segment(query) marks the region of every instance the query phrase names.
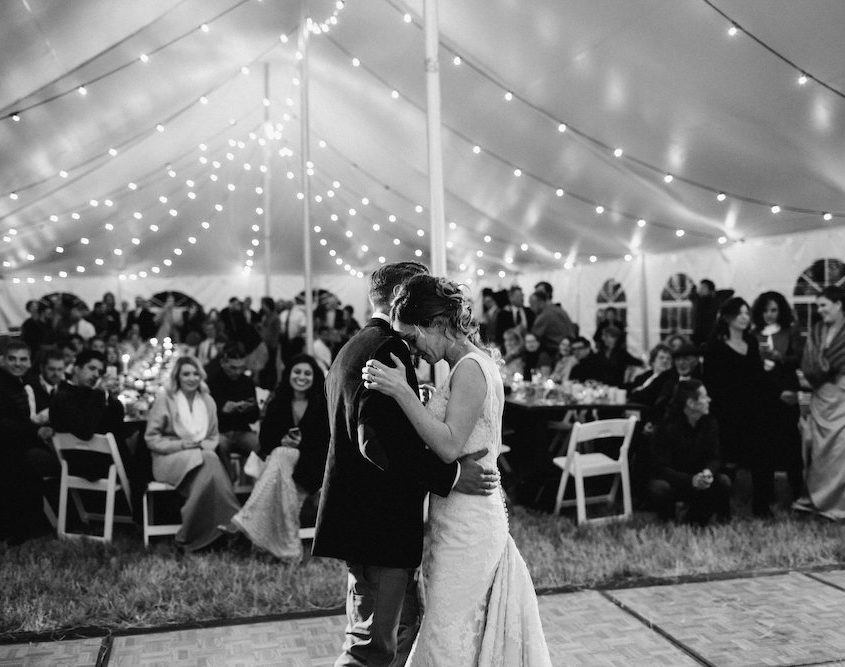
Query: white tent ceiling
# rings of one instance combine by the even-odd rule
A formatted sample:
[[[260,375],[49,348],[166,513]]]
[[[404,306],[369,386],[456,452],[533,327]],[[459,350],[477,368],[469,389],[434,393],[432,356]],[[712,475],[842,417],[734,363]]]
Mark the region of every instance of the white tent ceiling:
[[[845,222],[845,96],[845,3],[840,0],[550,0],[464,0],[440,3],[444,159],[450,271],[535,272],[638,252],[661,253],[746,238],[795,233]],[[0,250],[5,280],[58,280],[62,273],[109,277],[159,270],[158,277],[240,272],[254,247],[253,272],[264,272],[264,226],[261,164],[270,167],[272,273],[302,272],[301,178],[296,48],[301,3],[266,0],[7,0],[0,5]],[[429,262],[422,0],[349,0],[341,11],[328,0],[310,0],[307,13],[319,21],[338,16],[329,33],[312,36],[309,49],[312,192],[311,221],[314,269],[323,274],[343,272],[336,260],[366,274],[380,257],[410,259],[417,248]],[[260,147],[265,112],[281,134]],[[269,65],[270,107],[264,108],[264,62]],[[803,86],[796,81],[803,70],[811,77]],[[735,36],[727,34],[732,21],[741,28]]]

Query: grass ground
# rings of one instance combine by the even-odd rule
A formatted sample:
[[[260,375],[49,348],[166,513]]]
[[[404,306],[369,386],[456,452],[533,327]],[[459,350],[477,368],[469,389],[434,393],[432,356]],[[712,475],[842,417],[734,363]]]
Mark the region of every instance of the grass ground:
[[[79,626],[98,626],[115,629],[341,607],[345,597],[345,570],[340,562],[313,558],[298,566],[281,565],[247,551],[180,555],[168,539],[161,540],[149,553],[144,551],[137,535],[119,535],[112,545],[44,538],[13,548],[0,547],[0,640],[24,632],[66,631]],[[822,566],[845,562],[845,536],[840,525],[781,514],[775,520],[765,521],[741,518],[729,524],[702,529],[655,523],[648,515],[639,515],[629,523],[578,529],[569,518],[515,509],[511,514],[511,532],[529,566],[536,588],[613,586],[656,578],[740,571]]]

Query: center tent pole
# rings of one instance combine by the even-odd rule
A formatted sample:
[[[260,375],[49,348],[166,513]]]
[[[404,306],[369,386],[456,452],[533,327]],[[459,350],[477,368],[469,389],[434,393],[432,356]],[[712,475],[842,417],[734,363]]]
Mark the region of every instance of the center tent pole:
[[[264,110],[264,125],[265,141],[263,153],[265,170],[263,176],[264,244],[264,291],[263,296],[270,296],[271,268],[271,193],[271,165],[270,142],[273,135],[273,128],[269,118],[269,107],[265,105]],[[264,99],[270,100],[269,81],[269,63],[264,64]]]
[[[445,276],[447,271],[445,236],[445,213],[441,124],[441,107],[439,61],[439,41],[437,0],[425,0],[424,5],[425,62],[427,95],[427,134],[429,177],[431,258],[431,268],[434,275]]]
[[[427,140],[429,173],[430,245],[431,267],[432,273],[437,276],[447,276],[447,267],[445,229],[445,213],[441,121],[441,102],[440,87],[438,5],[437,0],[424,0],[424,26],[427,105]],[[449,373],[446,362],[439,362],[433,370],[435,383],[437,384]]]
[[[311,19],[307,15],[307,0],[302,1],[302,17],[297,49],[300,56],[299,66],[300,72],[301,144],[301,177],[303,201],[303,247],[304,289],[306,320],[306,352],[313,357],[314,351],[312,272],[310,234],[310,183],[308,174],[310,159],[309,113],[309,78],[308,55],[311,25]]]

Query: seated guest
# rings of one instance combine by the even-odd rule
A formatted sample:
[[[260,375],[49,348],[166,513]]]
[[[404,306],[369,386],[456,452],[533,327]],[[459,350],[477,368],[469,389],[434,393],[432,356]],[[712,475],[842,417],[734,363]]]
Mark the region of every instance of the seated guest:
[[[526,375],[524,357],[524,343],[522,335],[517,327],[504,331],[503,338],[504,351],[503,360],[504,364],[501,370],[504,383],[509,385],[512,382],[514,374]]]
[[[623,333],[620,329],[614,326],[607,326],[602,333],[602,344],[599,349],[598,356],[601,362],[602,372],[601,380],[606,384],[617,387],[624,386],[626,373],[629,366],[641,367],[643,362],[630,354],[625,347]]]
[[[278,558],[298,561],[302,555],[299,527],[300,512],[305,499],[319,490],[322,483],[329,442],[329,420],[324,390],[324,377],[316,361],[308,355],[299,355],[291,360],[267,408],[260,432],[261,457],[267,463],[245,505],[232,519],[230,529],[240,530],[257,546],[269,552]]]
[[[558,347],[558,358],[551,374],[551,379],[558,383],[562,383],[568,381],[572,369],[577,362],[577,360],[573,354],[571,348],[572,342],[570,338],[563,338]]]
[[[148,342],[142,337],[139,323],[133,323],[128,326],[126,339],[121,344],[121,353],[129,356],[130,362],[141,359],[146,353],[148,349]]]
[[[114,437],[121,460],[130,483],[130,491],[134,493],[141,490],[135,487],[142,482],[136,476],[137,467],[126,445],[123,430],[124,409],[121,403],[107,391],[103,384],[106,362],[104,355],[91,350],[85,350],[77,356],[71,380],[61,382],[51,397],[49,413],[51,427],[54,433],[70,433],[82,440],[90,440],[94,434],[111,433]],[[99,479],[107,476],[111,460],[98,453],[71,451],[65,454],[71,474],[90,479]]]
[[[197,357],[201,364],[205,367],[213,358],[217,357],[222,348],[218,346],[216,342],[218,337],[217,328],[214,322],[206,320],[202,326],[203,337],[197,345]],[[225,347],[225,337],[221,337],[221,345]]]
[[[208,379],[209,391],[217,406],[217,414],[219,433],[219,443],[217,451],[223,464],[234,480],[235,471],[231,467],[230,453],[240,453],[246,458],[250,452],[257,452],[259,448],[258,436],[249,425],[260,417],[253,381],[245,375],[246,365],[246,350],[241,342],[231,342],[222,350],[220,366],[221,371]]]
[[[674,392],[675,388],[680,381],[690,379],[703,380],[699,365],[699,356],[697,348],[691,342],[672,351],[673,368],[663,374],[663,381],[655,381],[658,386],[651,385],[638,394],[639,401],[652,406],[652,410],[646,412],[643,416],[643,421],[654,425],[663,419]]]
[[[47,525],[42,511],[43,475],[56,473],[58,467],[53,454],[51,470],[45,470],[43,464],[53,452],[48,442],[52,433],[47,426],[35,424],[35,402],[32,389],[25,384],[23,379],[31,365],[29,347],[20,340],[13,339],[7,343],[0,372],[0,488],[0,539],[16,544],[45,532]]]
[[[35,397],[36,413],[41,421],[41,425],[49,423],[49,408],[51,397],[65,377],[65,362],[64,355],[58,350],[48,350],[42,355],[39,372],[35,377],[31,377],[27,382],[32,388]]]
[[[551,370],[552,362],[549,356],[542,348],[539,340],[535,334],[528,332],[524,338],[524,350],[522,356],[524,363],[524,374],[529,377],[535,370],[545,377],[550,376]]]
[[[649,353],[649,369],[642,373],[636,376],[628,386],[629,391],[636,393],[644,392],[656,383],[659,383],[667,377],[664,374],[672,368],[672,350],[666,345],[662,343],[658,343]],[[635,402],[643,402],[636,400],[635,398]]]
[[[106,344],[105,340],[101,335],[96,335],[89,339],[87,345],[87,349],[97,352],[101,354],[105,354]]]
[[[674,518],[676,501],[683,501],[689,505],[688,518],[691,523],[705,526],[714,513],[719,520],[728,520],[730,516],[730,502],[731,482],[727,476],[719,472],[721,462],[720,457],[718,427],[714,419],[709,416],[710,399],[701,380],[682,380],[675,390],[666,419],[656,427],[653,442],[654,476],[649,485],[649,491],[659,517],[665,520]]]
[[[149,414],[145,437],[146,443],[152,454],[153,479],[173,485],[186,500],[181,510],[182,525],[176,536],[176,543],[186,551],[195,551],[210,545],[223,534],[218,527],[227,524],[239,508],[229,477],[215,452],[218,442],[217,406],[204,384],[204,371],[196,359],[189,356],[181,356],[174,362],[170,377],[170,385],[158,394]]]
[[[572,340],[571,348],[576,361],[570,372],[570,380],[577,382],[583,382],[587,380],[592,380],[603,381],[603,370],[602,363],[597,354],[593,352],[589,340],[580,336]]]

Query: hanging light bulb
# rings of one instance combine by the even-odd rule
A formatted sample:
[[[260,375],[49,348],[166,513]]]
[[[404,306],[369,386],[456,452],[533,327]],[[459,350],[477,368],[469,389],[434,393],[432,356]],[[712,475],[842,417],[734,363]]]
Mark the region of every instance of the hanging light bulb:
[[[668,173],[666,174],[665,174],[663,178],[664,182],[668,184],[670,183],[674,180],[674,176],[672,174]]]
[[[804,85],[808,82],[808,78],[806,74],[802,72],[800,76],[798,78],[798,84],[803,86]]]
[[[623,149],[621,148],[616,148],[613,152],[614,157],[618,158],[622,157],[623,153]]]
[[[738,26],[733,25],[731,25],[728,29],[727,34],[732,37],[736,35],[739,31],[737,27]]]
[[[719,192],[716,196],[717,201],[721,202],[725,200],[726,198],[727,197],[725,193],[721,192]]]
[[[781,210],[781,207],[778,205],[773,205],[771,208],[771,212],[774,214],[778,214]]]
[[[831,213],[827,212],[823,214],[823,218],[825,221],[829,221],[832,220],[833,217]]]

